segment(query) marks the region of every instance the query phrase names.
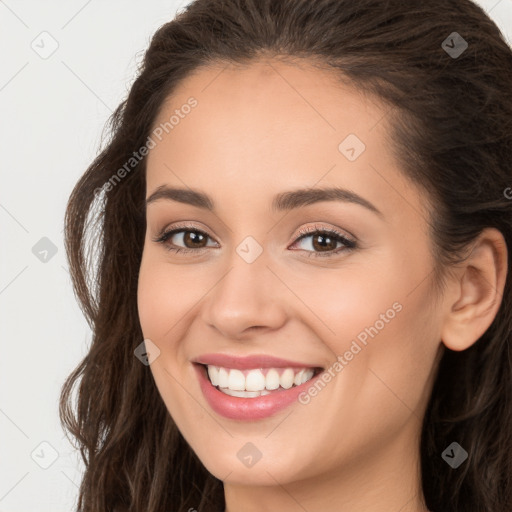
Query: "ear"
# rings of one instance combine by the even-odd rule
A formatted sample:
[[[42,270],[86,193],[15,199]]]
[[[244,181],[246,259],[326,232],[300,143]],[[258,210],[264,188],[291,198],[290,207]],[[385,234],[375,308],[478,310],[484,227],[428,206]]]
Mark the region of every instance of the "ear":
[[[474,344],[485,332],[492,323],[497,313],[502,301],[508,266],[506,242],[501,232],[493,228],[487,228],[482,232],[474,243],[467,258],[457,267],[447,287],[447,310],[441,332],[441,339],[446,347],[455,351],[462,351]]]

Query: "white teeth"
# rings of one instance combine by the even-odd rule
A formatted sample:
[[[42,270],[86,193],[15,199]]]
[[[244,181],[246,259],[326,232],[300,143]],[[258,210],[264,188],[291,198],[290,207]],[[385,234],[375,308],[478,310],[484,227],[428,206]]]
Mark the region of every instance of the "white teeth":
[[[301,383],[304,383],[311,379],[313,376],[314,372],[312,369],[308,369],[306,370],[305,370],[302,376]]]
[[[222,389],[222,392],[231,396],[241,397],[248,398],[252,398],[260,396],[262,396],[270,394],[270,392],[266,390],[258,391],[242,391],[232,390],[228,388],[224,388],[226,389]]]
[[[245,384],[245,388],[247,391],[251,391],[255,392],[264,390],[266,386],[266,378],[260,370],[251,370],[244,379],[246,379]]]
[[[232,390],[245,391],[245,377],[243,373],[239,370],[235,369],[231,369],[229,373],[228,388]]]
[[[225,368],[219,368],[218,379],[218,383],[216,384],[220,387],[227,388],[228,386],[228,373]]]
[[[280,381],[279,374],[276,369],[271,368],[267,373],[266,378],[266,386],[265,386],[267,390],[274,390],[278,388],[280,384]]]
[[[213,365],[209,365],[207,368],[208,372],[208,375],[213,386],[216,386],[220,383],[218,382],[219,376],[219,369]]]
[[[289,368],[286,368],[280,377],[280,384],[284,389],[288,389],[292,387],[294,382],[294,373],[293,369]]]
[[[312,378],[315,371],[311,368],[304,368],[300,369],[288,368],[279,370],[275,368],[271,368],[267,370],[265,375],[261,369],[254,369],[242,371],[237,369],[232,369],[211,365],[207,365],[207,372],[212,385],[217,387],[228,395],[242,397],[255,397],[270,394],[270,391],[281,389],[286,389],[303,384]]]

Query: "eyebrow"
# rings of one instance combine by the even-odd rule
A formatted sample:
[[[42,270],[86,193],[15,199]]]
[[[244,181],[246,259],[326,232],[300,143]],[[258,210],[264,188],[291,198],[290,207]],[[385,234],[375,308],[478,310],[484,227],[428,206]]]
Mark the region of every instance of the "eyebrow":
[[[331,187],[329,188],[318,188],[298,189],[277,194],[273,199],[272,204],[272,211],[279,212],[292,210],[319,202],[328,201],[338,201],[356,204],[362,206],[383,218],[382,212],[369,201],[352,191],[337,187]],[[166,185],[160,185],[146,200],[146,206],[157,201],[162,199],[175,201],[187,204],[210,211],[215,211],[215,204],[212,198],[206,194],[197,190],[169,187]]]

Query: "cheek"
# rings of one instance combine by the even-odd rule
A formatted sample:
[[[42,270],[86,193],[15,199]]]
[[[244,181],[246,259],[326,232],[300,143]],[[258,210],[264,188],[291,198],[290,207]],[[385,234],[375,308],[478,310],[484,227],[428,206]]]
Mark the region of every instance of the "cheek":
[[[145,253],[143,256],[140,269],[138,283],[138,310],[141,327],[145,337],[161,341],[169,331],[174,326],[183,318],[190,309],[191,305],[198,300],[201,295],[201,288],[197,286],[200,281],[192,275],[192,270],[188,271],[180,267],[169,265],[159,257]],[[192,269],[192,265],[187,268]]]
[[[343,374],[351,380],[353,389],[359,387],[370,402],[378,401],[382,393],[407,397],[413,407],[421,399],[439,344],[439,320],[431,305],[433,299],[429,282],[425,277],[429,275],[429,258],[417,255],[400,258],[390,252],[374,260],[374,264],[358,265],[355,261],[345,268],[331,272],[319,272],[314,281],[305,278],[295,279],[297,295],[306,299],[308,308],[321,320],[316,334],[331,350],[333,364],[336,356],[343,356]]]
[[[335,269],[311,269],[307,272],[287,271],[283,276],[284,281],[293,283],[293,290],[311,312],[308,317],[317,319],[309,325],[318,325],[317,335],[339,355],[350,348],[351,341],[358,337],[364,343],[365,339],[370,339],[370,334],[365,330],[376,324],[378,332],[384,332],[390,323],[400,322],[400,310],[407,292],[404,280],[397,276],[392,264],[387,265],[381,258],[379,265],[361,265],[354,258],[353,262],[347,259],[347,263]]]
[[[139,318],[144,338],[152,340],[160,349],[160,354],[150,367],[156,385],[167,409],[182,432],[186,434],[195,431],[194,426],[204,415],[203,410],[192,402],[188,393],[184,391],[181,383],[190,382],[195,378],[183,352],[183,347],[180,341],[186,334],[188,323],[185,318],[191,311],[191,307],[205,293],[197,289],[197,280],[191,281],[183,267],[173,266],[162,260],[162,256],[148,251],[143,256],[139,273],[138,288],[138,308]]]
[[[364,352],[366,371],[366,378],[361,390],[361,398],[374,404],[376,413],[384,417],[391,409],[395,411],[393,423],[400,426],[412,413],[420,418],[430,393],[432,371],[439,346],[439,331],[440,319],[437,312],[432,308],[433,297],[429,282],[425,277],[428,273],[428,266],[415,266],[411,259],[407,266],[396,267],[397,273],[389,283],[389,288],[381,305],[381,309],[373,309],[373,316],[363,328],[368,337]],[[395,315],[386,315],[384,309],[393,303],[400,303]],[[385,313],[384,318],[394,316],[380,323],[376,314]]]

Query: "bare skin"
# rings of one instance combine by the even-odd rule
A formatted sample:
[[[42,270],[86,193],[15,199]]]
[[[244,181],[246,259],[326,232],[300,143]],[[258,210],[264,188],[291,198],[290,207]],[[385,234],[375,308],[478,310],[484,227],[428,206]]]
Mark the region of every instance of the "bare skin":
[[[434,302],[432,244],[428,231],[425,194],[404,178],[389,149],[386,107],[307,64],[293,65],[275,60],[258,60],[245,68],[221,65],[203,69],[183,81],[161,111],[155,125],[165,121],[192,96],[199,102],[148,154],[146,198],[162,185],[205,191],[215,203],[214,211],[163,198],[147,205],[147,231],[139,279],[138,306],[143,334],[158,346],[161,354],[150,367],[164,402],[182,434],[208,470],[224,482],[227,512],[297,511],[352,512],[425,512],[419,467],[419,435],[436,365],[444,347],[464,351],[487,330],[498,310],[506,276],[506,247],[500,233],[490,229],[483,232],[469,258],[452,272],[442,295]],[[385,323],[380,328],[308,404],[296,403],[275,415],[258,421],[235,421],[216,414],[203,397],[191,359],[210,352],[240,355],[269,354],[329,369],[365,328]],[[274,196],[287,190],[338,187],[357,193],[376,207],[381,215],[359,204],[343,201],[323,201],[280,213],[270,210]],[[313,233],[299,241],[298,229],[316,227],[325,230],[336,229],[358,244],[352,250],[333,240],[322,249]],[[153,239],[165,228],[170,229],[180,223],[192,225],[168,240],[166,245],[190,249],[190,253],[174,253]],[[367,147],[351,162],[338,147],[349,134],[355,134]],[[263,456],[252,468],[241,463],[236,453],[248,442],[254,443]],[[235,250],[250,235],[263,251],[250,265]],[[203,250],[189,242],[195,228],[207,234]],[[376,323],[395,303],[402,307],[389,319]]]

